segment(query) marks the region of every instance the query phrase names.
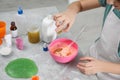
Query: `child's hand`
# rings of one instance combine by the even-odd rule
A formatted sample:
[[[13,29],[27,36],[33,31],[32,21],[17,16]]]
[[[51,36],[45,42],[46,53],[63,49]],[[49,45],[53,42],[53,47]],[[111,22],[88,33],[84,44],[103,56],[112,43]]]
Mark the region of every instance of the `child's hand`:
[[[62,31],[65,32],[69,31],[69,30],[71,27],[75,19],[76,14],[71,13],[73,12],[66,11],[65,12],[59,13],[54,15],[54,19],[56,22],[56,27],[57,25],[56,32]]]
[[[95,74],[102,71],[103,68],[105,63],[104,61],[101,61],[91,57],[82,57],[84,58],[80,58],[80,61],[77,65],[77,66],[81,72],[88,75]]]

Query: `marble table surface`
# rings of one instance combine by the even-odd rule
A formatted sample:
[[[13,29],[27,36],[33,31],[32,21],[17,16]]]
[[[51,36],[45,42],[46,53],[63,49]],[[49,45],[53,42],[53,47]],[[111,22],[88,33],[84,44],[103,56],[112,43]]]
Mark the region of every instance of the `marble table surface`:
[[[87,76],[81,73],[76,67],[76,65],[79,59],[81,52],[79,51],[78,55],[72,62],[64,64],[58,63],[50,56],[49,52],[44,52],[43,49],[43,42],[40,42],[36,44],[33,44],[29,43],[27,35],[24,35],[20,37],[22,37],[24,42],[24,49],[22,50],[18,50],[16,47],[15,42],[15,38],[12,39],[12,50],[13,50],[11,54],[7,56],[4,56],[0,55],[0,80],[32,80],[29,78],[25,79],[21,78],[13,78],[7,75],[5,71],[5,68],[8,63],[13,60],[19,58],[27,58],[31,59],[35,62],[38,67],[39,70],[37,75],[40,77],[40,80],[97,80],[95,76]],[[32,21],[36,21],[36,24],[37,22],[40,27],[41,25],[42,19],[46,16],[50,14],[54,14],[58,12],[57,8],[53,6],[54,7],[48,7],[40,8],[30,9],[24,10],[28,17],[29,16],[33,16],[31,17],[35,19]],[[17,13],[16,11],[12,11],[10,12],[1,12],[0,15],[0,20],[6,21],[7,23],[7,34],[11,32],[9,32],[10,22],[15,19],[12,17]],[[66,33],[63,33],[57,36],[59,37],[57,38],[61,37],[65,37],[71,39],[72,39],[72,36],[70,32]],[[0,48],[5,45],[3,44]]]

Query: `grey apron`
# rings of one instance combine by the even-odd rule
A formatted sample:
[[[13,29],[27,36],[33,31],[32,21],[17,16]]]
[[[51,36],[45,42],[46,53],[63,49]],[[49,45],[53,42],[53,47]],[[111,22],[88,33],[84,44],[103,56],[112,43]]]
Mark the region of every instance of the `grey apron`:
[[[89,56],[91,56],[100,60],[102,60],[116,63],[120,63],[120,57],[118,55],[118,48],[120,40],[120,22],[119,18],[115,15],[113,11],[114,7],[113,7],[109,13],[106,19],[103,29],[101,33],[100,39],[96,41],[97,42],[93,44],[90,48],[89,52]],[[108,73],[97,73],[97,76],[99,80],[120,80],[120,75]]]

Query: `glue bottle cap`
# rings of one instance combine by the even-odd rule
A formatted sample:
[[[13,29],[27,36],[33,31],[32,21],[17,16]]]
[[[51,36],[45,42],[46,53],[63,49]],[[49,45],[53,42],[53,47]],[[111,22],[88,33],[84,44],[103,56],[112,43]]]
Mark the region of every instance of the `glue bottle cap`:
[[[21,15],[23,14],[23,11],[21,7],[19,7],[18,10],[18,14]]]
[[[43,51],[48,51],[48,48],[47,43],[44,43],[43,46]]]

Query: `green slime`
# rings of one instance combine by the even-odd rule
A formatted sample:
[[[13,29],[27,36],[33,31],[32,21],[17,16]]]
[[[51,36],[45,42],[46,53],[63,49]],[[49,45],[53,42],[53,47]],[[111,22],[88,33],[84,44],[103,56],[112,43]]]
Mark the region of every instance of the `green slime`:
[[[21,58],[14,60],[9,63],[8,64],[5,68],[6,73],[10,76],[14,78],[30,78],[38,73],[38,69],[36,65],[32,60],[24,58]]]

